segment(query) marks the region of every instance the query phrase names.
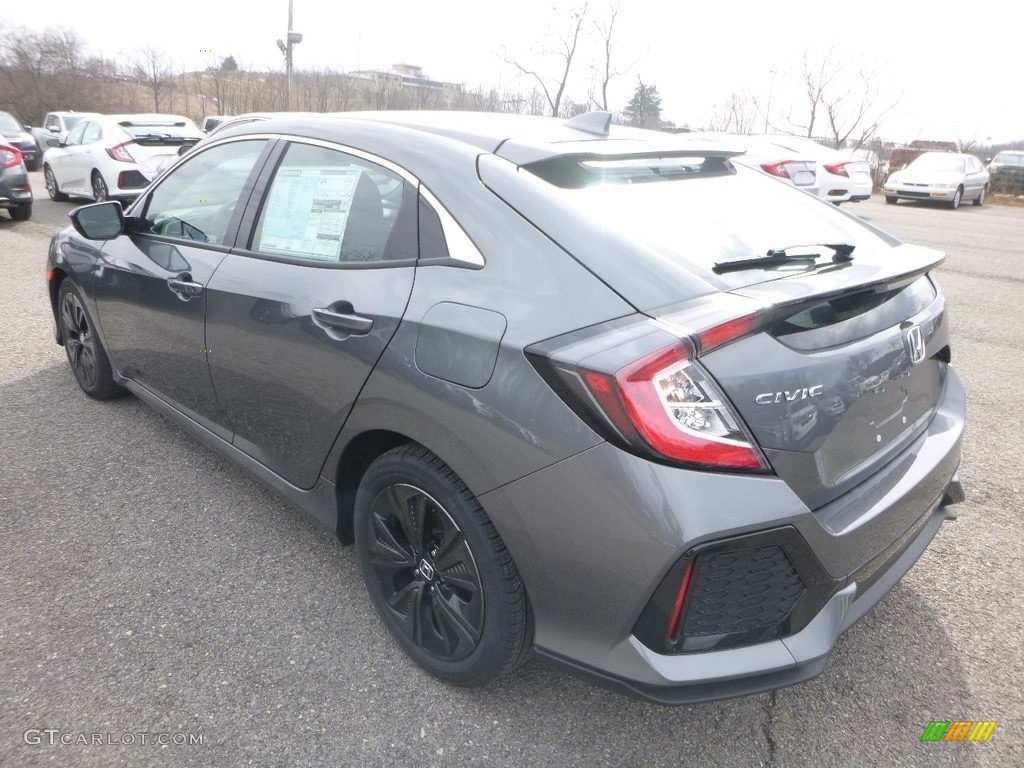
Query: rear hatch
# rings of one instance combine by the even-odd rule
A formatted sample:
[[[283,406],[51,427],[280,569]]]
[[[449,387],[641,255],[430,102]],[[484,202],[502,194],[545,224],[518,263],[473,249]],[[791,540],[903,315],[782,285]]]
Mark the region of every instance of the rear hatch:
[[[725,153],[695,148],[687,155],[608,156],[595,152],[558,156],[522,166],[533,174],[508,172],[485,156],[478,163],[483,182],[665,331],[694,340],[696,364],[711,375],[773,468],[813,510],[829,502],[879,470],[926,429],[941,397],[949,351],[944,300],[927,275],[944,259],[938,251],[904,244],[858,218],[746,168],[734,167]],[[667,388],[679,380],[643,368]],[[565,364],[576,364],[567,352],[544,349]],[[677,419],[686,410],[664,403]],[[712,387],[700,405],[711,409]],[[597,357],[578,365],[596,366]]]
[[[171,116],[165,118],[155,117],[126,118],[118,121],[118,125],[133,138],[129,152],[139,166],[140,171],[149,178],[153,178],[164,161],[176,158],[181,145],[193,145],[204,135],[191,121]]]
[[[927,276],[897,276],[867,286],[854,284],[836,292],[828,279],[798,278],[784,290],[775,282],[740,291],[763,308],[758,332],[711,351],[699,360],[716,380],[746,424],[774,470],[813,510],[827,503],[866,479],[903,450],[926,428],[941,397],[946,364],[949,359],[949,334],[943,298]],[[664,322],[684,326],[688,312],[684,310],[660,316]],[[806,292],[806,298],[792,299],[793,291]]]

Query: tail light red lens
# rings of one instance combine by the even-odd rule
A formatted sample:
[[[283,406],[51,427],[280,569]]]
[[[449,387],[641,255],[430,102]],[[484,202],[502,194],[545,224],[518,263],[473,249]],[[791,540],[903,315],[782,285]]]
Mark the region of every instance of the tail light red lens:
[[[676,636],[689,588],[694,567],[695,559],[691,559],[688,563],[681,579],[680,584],[669,620],[667,635],[668,640],[673,640]]]
[[[129,152],[127,148],[133,142],[126,142],[105,150],[111,158],[117,161],[123,162],[134,163],[136,162]]]
[[[680,343],[649,355],[611,375],[581,370],[581,377],[605,415],[627,439],[637,436],[660,456],[693,465],[706,467],[761,470],[767,466],[717,387],[692,358],[689,345]]]
[[[6,169],[20,165],[23,160],[23,156],[20,150],[14,147],[5,147],[0,148],[0,160],[2,160],[2,167]]]
[[[847,162],[837,162],[839,163],[825,164],[824,168],[831,174],[845,177],[849,177],[849,173],[846,169]]]
[[[791,179],[790,175],[785,167],[789,160],[782,160],[777,162],[767,163],[763,163],[759,166],[767,173],[780,178]]]

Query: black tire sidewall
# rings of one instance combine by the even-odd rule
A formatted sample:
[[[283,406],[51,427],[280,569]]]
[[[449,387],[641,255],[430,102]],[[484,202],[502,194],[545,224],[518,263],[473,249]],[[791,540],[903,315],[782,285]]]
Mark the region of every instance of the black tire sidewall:
[[[449,468],[419,446],[404,446],[388,452],[376,460],[367,471],[359,487],[355,505],[354,531],[358,562],[371,600],[382,621],[405,652],[429,673],[450,683],[463,686],[478,686],[494,682],[517,665],[523,650],[524,627],[518,625],[507,603],[508,585],[500,554],[495,552],[488,532],[483,525],[491,526],[475,499]],[[366,540],[372,502],[387,486],[400,482],[415,486],[429,495],[443,507],[462,531],[474,559],[483,586],[484,604],[484,622],[480,642],[470,655],[458,661],[445,661],[429,654],[405,636],[392,616],[377,585],[376,575],[370,564]],[[523,589],[516,574],[516,584]]]
[[[78,371],[72,363],[66,341],[64,345],[66,356],[76,381],[84,393],[97,400],[106,400],[122,394],[123,390],[114,380],[111,364],[99,337],[97,329],[80,290],[66,277],[61,284],[57,299],[58,321],[61,325],[62,336],[64,332],[62,316],[64,299],[69,294],[73,294],[81,305],[87,319],[94,342],[93,346],[97,374],[95,383],[91,385],[81,379]]]

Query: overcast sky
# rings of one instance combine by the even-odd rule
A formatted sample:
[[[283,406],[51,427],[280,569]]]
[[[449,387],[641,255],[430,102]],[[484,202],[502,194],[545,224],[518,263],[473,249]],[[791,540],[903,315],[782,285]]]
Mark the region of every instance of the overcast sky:
[[[881,135],[898,141],[918,138],[1004,141],[1024,138],[1023,59],[1024,5],[980,0],[959,5],[911,0],[865,0],[849,3],[720,0],[705,3],[663,0],[622,0],[615,33],[614,67],[629,71],[612,81],[611,107],[622,109],[639,78],[656,86],[663,99],[663,117],[680,125],[705,126],[732,92],[747,89],[766,107],[771,92],[771,122],[785,129],[787,113],[798,123],[806,122],[806,99],[798,89],[804,48],[818,61],[829,51],[856,88],[859,70],[873,72],[885,105],[896,104],[884,120]],[[432,78],[488,87],[515,85],[514,70],[502,61],[502,54],[554,73],[558,66],[539,55],[546,31],[560,32],[568,26],[567,5],[559,0],[527,0],[501,4],[469,0],[392,0],[356,3],[294,0],[294,30],[305,36],[295,53],[295,67],[328,66],[343,70],[382,68],[399,62],[419,65]],[[36,2],[14,2],[0,8],[0,23],[37,29],[58,25],[76,29],[92,51],[112,58],[148,44],[166,50],[180,67],[199,68],[230,54],[246,69],[284,68],[275,40],[285,36],[288,0],[233,2],[178,0],[172,3],[103,5],[66,0]],[[578,101],[586,98],[590,66],[599,59],[596,35],[583,44],[569,90]],[[597,22],[607,18],[607,0],[592,0],[588,14]],[[522,80],[526,92],[533,84]]]

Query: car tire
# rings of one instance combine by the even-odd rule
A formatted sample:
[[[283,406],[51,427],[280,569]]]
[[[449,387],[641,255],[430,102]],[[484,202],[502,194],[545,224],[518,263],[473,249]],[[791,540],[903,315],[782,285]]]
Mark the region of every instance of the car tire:
[[[91,183],[93,197],[96,202],[103,202],[110,199],[109,190],[102,175],[97,169],[92,172]]]
[[[958,187],[954,194],[953,198],[950,203],[949,207],[954,210],[958,209],[962,201],[963,195],[963,187]]]
[[[16,221],[26,221],[30,219],[32,214],[32,203],[25,203],[9,209],[9,212],[12,219]]]
[[[107,400],[123,394],[124,390],[114,380],[111,364],[99,338],[80,292],[70,280],[65,279],[61,284],[58,294],[58,321],[65,351],[77,382],[85,394],[97,400]]]
[[[380,618],[402,649],[427,672],[451,684],[472,688],[492,684],[515,669],[527,656],[533,640],[532,622],[525,589],[508,550],[473,494],[451,468],[423,447],[410,443],[384,453],[370,465],[361,481],[355,501],[354,534],[360,568],[372,602]]]
[[[887,195],[886,197],[885,195],[885,202],[888,204],[897,204],[898,200],[898,196],[891,196]]]
[[[49,165],[44,165],[44,181],[49,197],[56,202],[64,202],[68,200],[68,196],[60,191],[54,174]]]
[[[979,207],[984,205],[986,199],[987,193],[987,186],[983,186],[982,190],[979,193],[978,197],[974,199],[973,204]]]

